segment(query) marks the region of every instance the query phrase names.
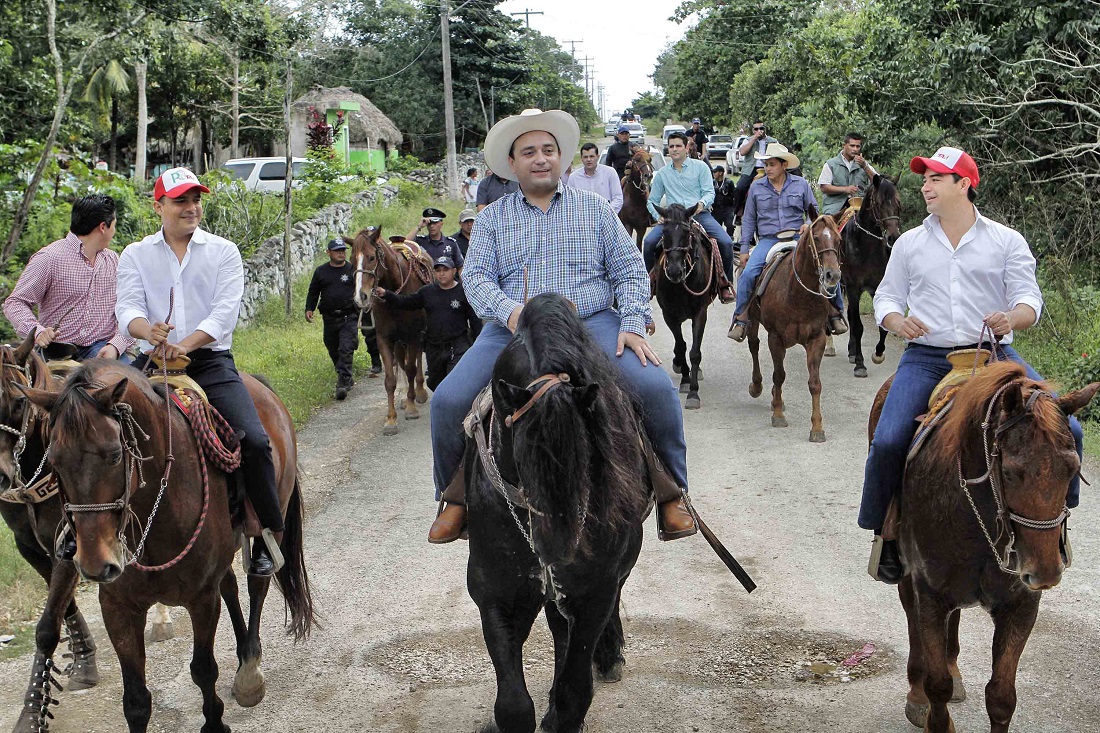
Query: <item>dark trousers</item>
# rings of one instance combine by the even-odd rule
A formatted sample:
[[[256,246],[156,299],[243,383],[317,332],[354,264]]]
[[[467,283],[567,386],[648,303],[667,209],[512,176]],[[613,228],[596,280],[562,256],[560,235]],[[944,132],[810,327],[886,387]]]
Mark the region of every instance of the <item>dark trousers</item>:
[[[358,346],[357,320],[355,315],[350,314],[341,316],[323,316],[323,338],[324,344],[334,365],[337,376],[337,385],[342,386],[349,386],[353,383],[352,366],[354,354]]]
[[[372,367],[377,366],[380,368],[382,364],[380,353],[378,349],[376,330],[373,324],[373,315],[368,312],[363,314],[361,323],[362,327],[362,333],[364,340],[370,359]]]
[[[731,207],[712,207],[712,214],[717,222],[724,227],[727,233],[732,238],[734,234],[734,221],[736,213],[736,209]]]
[[[736,185],[733,206],[733,214],[735,218],[738,211],[740,211],[744,203],[749,189],[756,175],[756,168],[753,171],[740,177]]]
[[[467,334],[445,342],[426,344],[425,351],[428,373],[426,381],[428,388],[434,392],[443,379],[451,372],[472,344]]]
[[[241,439],[242,461],[241,469],[247,493],[262,527],[277,532],[283,531],[284,526],[277,493],[275,471],[269,438],[261,422],[253,400],[239,374],[230,351],[212,351],[208,349],[198,349],[189,354],[191,361],[186,371],[205,391],[210,403],[238,434],[245,433]]]

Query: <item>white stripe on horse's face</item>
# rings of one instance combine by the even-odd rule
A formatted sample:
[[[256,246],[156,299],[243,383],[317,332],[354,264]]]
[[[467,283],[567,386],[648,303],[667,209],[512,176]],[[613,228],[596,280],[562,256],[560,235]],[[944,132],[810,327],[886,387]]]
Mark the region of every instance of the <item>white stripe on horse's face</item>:
[[[362,298],[362,290],[364,253],[360,252],[356,258],[356,270],[354,284],[355,289],[354,296],[354,302],[359,308],[363,308],[364,304]]]

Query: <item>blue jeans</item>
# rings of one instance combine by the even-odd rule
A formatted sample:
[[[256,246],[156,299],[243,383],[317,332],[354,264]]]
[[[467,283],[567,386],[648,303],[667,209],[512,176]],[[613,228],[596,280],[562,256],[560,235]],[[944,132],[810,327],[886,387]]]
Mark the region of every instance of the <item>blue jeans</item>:
[[[681,407],[677,389],[663,368],[651,364],[643,366],[635,354],[627,348],[620,358],[616,354],[621,316],[608,308],[585,318],[585,324],[597,342],[617,367],[634,396],[644,408],[643,421],[655,451],[679,486],[687,488],[686,448]],[[486,324],[474,343],[434,392],[431,405],[431,432],[434,463],[433,476],[438,500],[460,464],[464,452],[465,438],[461,424],[477,395],[490,382],[496,359],[512,339],[511,331],[494,321]]]
[[[903,354],[874,434],[866,464],[862,499],[857,523],[863,529],[881,530],[890,500],[901,489],[907,454],[918,427],[916,418],[928,411],[928,401],[933,390],[950,370],[946,356],[952,349],[910,344]],[[1024,366],[1030,379],[1043,379],[1011,346],[1001,345],[1000,350],[1003,356]],[[1069,422],[1078,454],[1082,453],[1083,432],[1079,421],[1071,415]],[[1071,509],[1079,504],[1079,478],[1075,477],[1070,484],[1066,503]]]
[[[745,311],[752,297],[757,279],[764,270],[766,265],[768,252],[780,240],[775,237],[760,237],[756,246],[751,252],[748,262],[737,283],[737,295],[735,309],[735,320],[747,323],[748,319]],[[845,311],[842,289],[838,286],[834,295],[830,301],[842,315]]]
[[[73,360],[79,362],[92,358],[95,358],[99,351],[106,346],[109,342],[108,340],[100,340],[90,345],[78,348],[73,356]],[[121,363],[127,364],[131,364],[133,360],[127,353],[121,353],[118,359]]]
[[[716,239],[722,260],[723,270],[728,281],[733,282],[733,267],[734,263],[733,242],[729,235],[708,210],[695,215],[694,219],[702,225],[708,236]],[[643,241],[643,254],[646,270],[651,271],[657,259],[657,248],[663,233],[664,225],[659,223],[649,231]]]

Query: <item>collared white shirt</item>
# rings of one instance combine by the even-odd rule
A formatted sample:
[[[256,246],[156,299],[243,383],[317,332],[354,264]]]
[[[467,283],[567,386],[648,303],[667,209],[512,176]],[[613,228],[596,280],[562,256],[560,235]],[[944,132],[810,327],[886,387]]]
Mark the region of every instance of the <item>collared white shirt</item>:
[[[623,204],[623,191],[618,174],[612,167],[598,163],[593,175],[589,176],[583,166],[572,171],[567,179],[563,180],[563,184],[579,189],[593,191],[610,202],[613,211],[618,214]]]
[[[962,237],[957,248],[952,247],[936,215],[929,215],[921,225],[904,233],[895,243],[883,278],[874,297],[875,317],[880,326],[889,313],[907,314],[922,320],[931,333],[912,342],[937,347],[952,347],[973,344],[979,342],[984,317],[996,311],[1007,311],[1021,304],[1030,305],[1039,316],[1044,302],[1036,280],[1036,262],[1024,237],[1017,231],[984,217],[975,208],[976,222]],[[1001,343],[1011,343],[1013,334],[1008,333]]]
[[[119,260],[116,314],[120,328],[129,333],[129,323],[140,317],[152,323],[165,320],[172,306],[172,318],[167,322],[176,326],[167,339],[174,344],[200,330],[216,339],[205,348],[218,351],[231,349],[233,331],[237,323],[244,286],[243,260],[235,243],[199,228],[194,233],[181,263],[164,239],[162,230],[126,247]],[[148,342],[139,341],[143,351],[152,347]],[[169,299],[174,290],[174,307]]]

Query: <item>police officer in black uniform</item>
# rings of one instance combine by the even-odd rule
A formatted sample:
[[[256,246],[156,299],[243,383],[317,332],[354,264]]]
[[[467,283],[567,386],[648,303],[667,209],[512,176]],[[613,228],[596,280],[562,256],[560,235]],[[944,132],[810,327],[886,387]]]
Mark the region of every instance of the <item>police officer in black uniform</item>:
[[[433,391],[458,363],[460,358],[470,347],[480,332],[482,323],[469,303],[457,275],[455,263],[450,257],[444,256],[434,259],[435,282],[425,285],[414,293],[402,295],[377,287],[374,292],[376,296],[384,299],[386,303],[400,310],[425,310],[427,318],[425,349],[428,370],[427,386]]]
[[[352,364],[354,353],[358,345],[357,322],[358,310],[354,302],[355,273],[354,266],[346,260],[347,245],[342,239],[333,239],[328,244],[329,263],[320,265],[314,272],[309,288],[305,306],[305,317],[308,322],[314,323],[314,310],[319,308],[323,322],[323,340],[337,374],[335,399],[344,400],[348,390],[353,385]]]
[[[734,226],[734,220],[736,212],[734,205],[736,198],[736,185],[734,179],[727,177],[724,166],[718,165],[713,168],[712,175],[715,197],[712,206],[712,214],[719,223],[724,226],[727,232],[733,238]]]
[[[441,257],[450,257],[458,268],[462,267],[464,258],[457,242],[451,237],[443,235],[443,222],[446,217],[444,211],[430,207],[423,210],[421,219],[417,227],[406,236],[406,241],[414,241],[425,250],[433,263]],[[427,234],[420,234],[426,228]]]

